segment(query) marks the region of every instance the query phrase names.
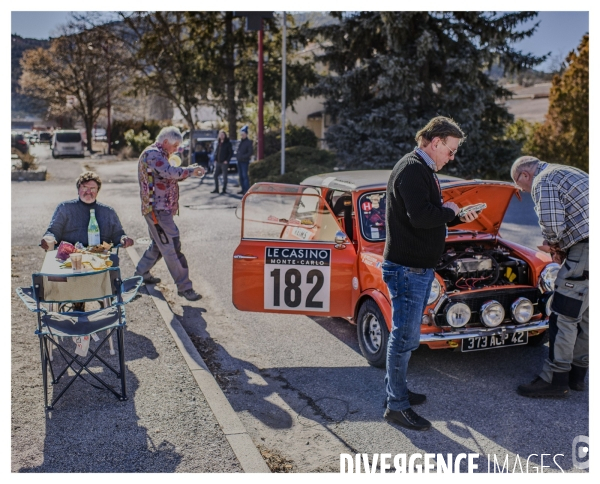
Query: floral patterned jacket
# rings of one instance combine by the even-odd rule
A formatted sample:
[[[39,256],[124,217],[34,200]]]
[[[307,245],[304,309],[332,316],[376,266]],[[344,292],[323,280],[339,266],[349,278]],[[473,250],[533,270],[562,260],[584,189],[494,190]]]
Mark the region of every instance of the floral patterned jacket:
[[[140,191],[142,215],[146,215],[155,210],[169,210],[176,214],[179,207],[178,203],[179,195],[178,181],[185,179],[192,173],[193,169],[175,167],[170,165],[168,159],[168,154],[159,143],[154,143],[145,149],[139,157],[138,168],[138,178],[140,187]]]

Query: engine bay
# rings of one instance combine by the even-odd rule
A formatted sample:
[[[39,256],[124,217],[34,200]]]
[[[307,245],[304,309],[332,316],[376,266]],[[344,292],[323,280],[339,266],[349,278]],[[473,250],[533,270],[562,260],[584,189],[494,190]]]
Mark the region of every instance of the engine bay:
[[[461,291],[479,289],[492,286],[523,285],[531,284],[528,264],[523,260],[512,256],[507,248],[497,244],[492,246],[488,246],[469,243],[458,243],[446,246],[446,251],[441,257],[436,268],[437,273],[444,279],[447,291]]]

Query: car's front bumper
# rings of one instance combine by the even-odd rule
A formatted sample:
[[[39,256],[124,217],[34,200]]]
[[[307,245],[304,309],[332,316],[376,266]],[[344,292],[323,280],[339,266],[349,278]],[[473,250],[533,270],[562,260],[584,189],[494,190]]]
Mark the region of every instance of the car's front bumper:
[[[516,324],[500,326],[495,328],[466,328],[443,332],[443,331],[421,334],[420,339],[420,343],[429,343],[443,341],[448,341],[483,336],[502,334],[508,335],[517,332],[522,332],[539,331],[548,329],[548,319],[541,320],[525,324]]]

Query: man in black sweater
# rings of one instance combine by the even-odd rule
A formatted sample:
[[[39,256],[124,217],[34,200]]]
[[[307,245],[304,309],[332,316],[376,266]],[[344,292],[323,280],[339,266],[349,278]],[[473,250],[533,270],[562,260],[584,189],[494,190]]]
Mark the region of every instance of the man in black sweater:
[[[407,387],[406,378],[408,363],[412,351],[418,348],[420,341],[420,326],[423,312],[427,304],[434,275],[434,269],[444,249],[447,226],[475,220],[478,214],[470,211],[462,218],[458,218],[459,207],[453,202],[443,202],[440,185],[435,173],[452,160],[465,136],[461,129],[452,119],[440,116],[434,118],[416,134],[417,148],[403,157],[394,167],[387,185],[386,230],[387,235],[382,268],[383,278],[388,287],[392,303],[392,328],[388,342],[385,380],[387,397],[387,406],[384,416],[386,420],[413,430],[429,430],[431,423],[414,412],[410,406],[425,402],[425,395],[410,392]]]

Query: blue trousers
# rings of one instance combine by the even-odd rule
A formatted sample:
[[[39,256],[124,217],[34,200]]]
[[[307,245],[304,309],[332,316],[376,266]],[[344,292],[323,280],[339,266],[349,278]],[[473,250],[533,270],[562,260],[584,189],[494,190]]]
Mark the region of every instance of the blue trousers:
[[[248,190],[250,185],[248,172],[249,168],[249,161],[239,161],[238,159],[237,166],[238,166],[239,178],[241,189],[245,194]]]
[[[434,269],[411,268],[396,264],[386,260],[382,266],[382,276],[388,288],[392,303],[392,327],[388,343],[387,351],[385,383],[387,396],[387,406],[390,410],[399,411],[409,409],[408,390],[406,382],[408,363],[412,352],[419,347],[420,337],[420,328],[423,312],[426,306],[434,276]]]

